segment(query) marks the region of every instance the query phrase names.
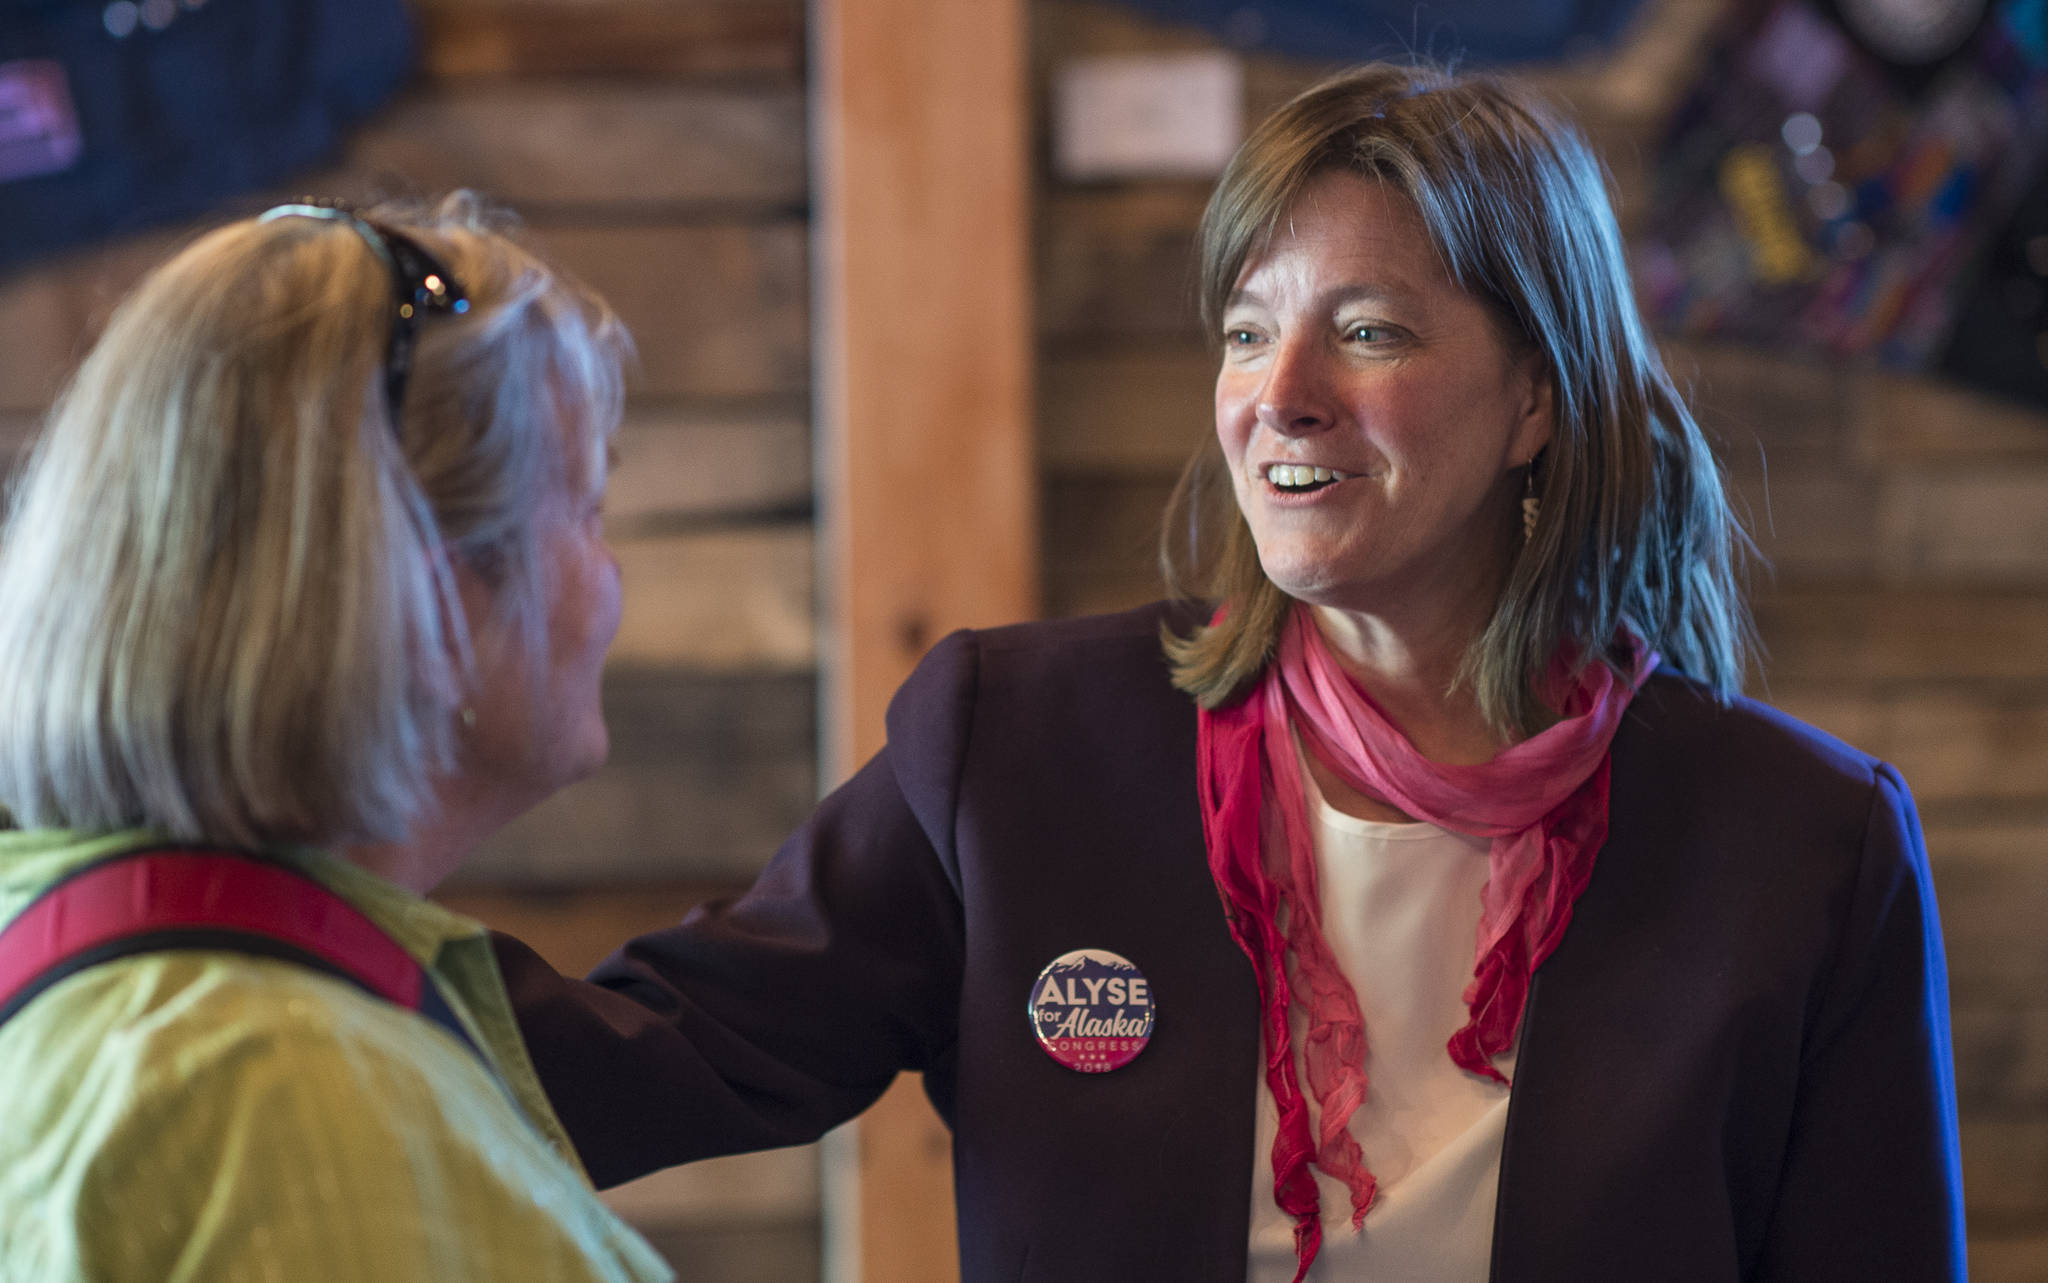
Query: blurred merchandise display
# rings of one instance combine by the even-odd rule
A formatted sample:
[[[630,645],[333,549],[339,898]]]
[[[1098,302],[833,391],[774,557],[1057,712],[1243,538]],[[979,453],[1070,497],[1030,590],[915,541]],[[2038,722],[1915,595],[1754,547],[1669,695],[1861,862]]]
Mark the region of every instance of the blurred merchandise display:
[[[70,245],[137,231],[162,221],[204,212],[229,196],[274,183],[336,151],[345,131],[395,94],[413,65],[414,38],[405,0],[0,0],[0,268]]]
[[[1614,41],[1643,0],[1368,0],[1120,0],[1124,6],[1165,20],[1206,28],[1238,48],[1334,62],[1418,56],[1444,63],[1509,63],[1590,55]]]
[[[1903,370],[1941,370],[1992,390],[2048,405],[2048,232],[2039,181],[2048,147],[2048,0],[1843,0],[1824,6],[1786,0],[1741,4],[1671,122],[1657,162],[1651,206],[1634,245],[1635,270],[1648,312],[1663,329],[1841,357],[1866,357]]]

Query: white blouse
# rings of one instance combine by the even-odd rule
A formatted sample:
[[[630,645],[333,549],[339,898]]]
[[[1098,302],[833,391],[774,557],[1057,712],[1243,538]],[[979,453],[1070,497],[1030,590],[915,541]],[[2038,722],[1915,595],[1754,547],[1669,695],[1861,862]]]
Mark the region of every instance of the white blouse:
[[[1471,977],[1481,894],[1487,877],[1489,842],[1420,823],[1390,824],[1357,819],[1328,805],[1305,769],[1316,847],[1324,933],[1338,966],[1358,994],[1367,1045],[1368,1095],[1349,1123],[1379,1188],[1361,1232],[1351,1230],[1349,1194],[1342,1182],[1313,1167],[1320,1193],[1325,1238],[1309,1280],[1371,1280],[1375,1283],[1480,1283],[1488,1277],[1496,1192],[1509,1089],[1458,1069],[1445,1049],[1448,1039],[1468,1018],[1462,994]],[[1289,1283],[1296,1265],[1292,1219],[1275,1205],[1271,1156],[1278,1110],[1260,1069],[1248,1277],[1250,1283]],[[1306,1024],[1298,1008],[1292,1015],[1297,1049]],[[1494,1063],[1512,1077],[1512,1050]]]

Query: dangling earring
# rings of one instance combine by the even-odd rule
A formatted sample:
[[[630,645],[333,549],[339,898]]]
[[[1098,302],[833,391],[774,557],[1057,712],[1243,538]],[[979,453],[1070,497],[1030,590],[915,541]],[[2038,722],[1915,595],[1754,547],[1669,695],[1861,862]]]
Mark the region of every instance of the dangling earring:
[[[1525,474],[1525,492],[1521,501],[1523,541],[1525,545],[1531,540],[1540,512],[1540,501],[1536,495],[1534,483],[1535,461],[1532,457]]]

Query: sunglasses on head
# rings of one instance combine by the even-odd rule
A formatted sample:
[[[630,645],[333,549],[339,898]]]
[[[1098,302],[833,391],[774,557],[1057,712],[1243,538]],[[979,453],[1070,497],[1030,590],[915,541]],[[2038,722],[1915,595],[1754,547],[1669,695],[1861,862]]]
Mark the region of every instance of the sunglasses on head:
[[[395,306],[384,362],[386,396],[392,424],[396,428],[417,335],[418,319],[423,312],[462,314],[470,307],[463,287],[436,259],[409,236],[360,215],[342,203],[318,198],[275,206],[259,216],[260,223],[286,217],[314,218],[348,224],[368,245],[388,270],[395,294]]]

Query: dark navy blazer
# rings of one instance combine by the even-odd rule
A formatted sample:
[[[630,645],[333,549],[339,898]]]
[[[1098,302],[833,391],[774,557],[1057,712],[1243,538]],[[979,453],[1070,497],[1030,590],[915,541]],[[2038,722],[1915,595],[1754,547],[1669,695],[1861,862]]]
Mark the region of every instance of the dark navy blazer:
[[[1158,640],[1168,607],[955,635],[938,644],[893,701],[885,750],[820,805],[747,894],[629,943],[584,982],[562,979],[517,941],[499,937],[499,958],[542,1081],[600,1185],[702,1156],[806,1141],[863,1109],[904,1069],[919,1070],[953,1133],[964,1280],[1241,1282],[1245,1278],[1259,1032],[1255,978],[1227,930],[1206,862],[1195,788],[1193,704],[1169,686]],[[1962,1220],[1944,965],[1925,853],[1909,793],[1893,769],[1754,702],[1720,706],[1682,678],[1658,675],[1637,695],[1614,742],[1610,836],[1561,945],[1539,970],[1527,1009],[1504,1144],[1493,1252],[1494,1280],[1944,1280],[1962,1277]],[[1117,1072],[1076,1074],[1039,1050],[1024,1012],[1030,987],[1049,960],[1083,946],[1121,953],[1153,980],[1158,1024],[1148,1049]]]

